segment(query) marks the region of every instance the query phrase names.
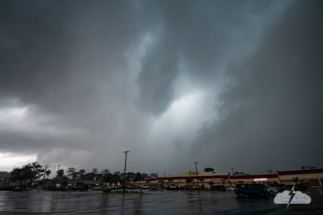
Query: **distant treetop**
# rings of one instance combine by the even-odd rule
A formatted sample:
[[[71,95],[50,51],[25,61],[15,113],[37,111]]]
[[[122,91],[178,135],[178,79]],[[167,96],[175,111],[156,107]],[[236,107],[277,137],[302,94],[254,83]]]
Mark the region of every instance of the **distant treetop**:
[[[213,172],[214,170],[215,169],[211,168],[208,167],[203,170],[206,172]]]

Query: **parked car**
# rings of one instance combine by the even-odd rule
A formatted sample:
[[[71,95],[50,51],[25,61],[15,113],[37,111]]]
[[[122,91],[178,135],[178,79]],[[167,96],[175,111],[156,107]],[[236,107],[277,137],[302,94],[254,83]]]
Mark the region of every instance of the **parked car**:
[[[213,185],[215,186],[211,186],[211,190],[225,191],[226,191],[226,190],[225,186],[221,185]]]
[[[192,185],[192,189],[196,190],[200,190],[202,188],[200,186],[196,185]]]
[[[167,187],[167,189],[170,189],[168,190],[172,189],[176,189],[176,190],[180,189],[180,186],[175,184],[169,184]]]
[[[269,195],[267,188],[263,185],[247,184],[237,184],[234,191],[234,194],[239,195],[237,196],[242,197],[245,195],[257,195],[261,197],[264,197]]]
[[[189,190],[193,189],[193,186],[191,185],[186,185],[182,187],[184,190]]]
[[[132,185],[128,186],[128,189],[136,189],[140,188],[136,185]]]
[[[69,191],[88,191],[88,186],[83,185],[79,185],[75,186],[71,185],[73,186],[67,186],[65,189]]]
[[[234,191],[235,186],[234,188],[234,186],[230,186],[226,187],[226,190],[229,191]]]
[[[99,186],[95,186],[91,189],[94,191],[102,191],[104,188],[105,187]]]
[[[282,189],[285,185],[286,184],[282,184],[278,183],[280,184],[276,183],[274,184],[269,185],[275,187],[279,190],[277,191],[283,191],[283,189]]]
[[[113,185],[109,185],[108,188],[109,189],[117,189],[117,186]]]
[[[15,192],[25,191],[27,189],[25,187],[21,186],[19,187],[17,187],[12,190]]]
[[[75,186],[76,191],[88,191],[88,186],[86,185],[77,185],[79,186]]]
[[[110,190],[109,187],[106,187],[101,191],[106,192],[111,192],[111,188]]]
[[[269,193],[269,195],[273,196],[274,195],[278,193],[279,189],[278,188],[267,185],[264,186],[267,188],[267,189]]]
[[[282,187],[282,191],[289,190],[291,190],[294,186],[294,190],[297,191],[302,191],[307,189],[307,186],[304,184],[297,184],[293,185],[284,185],[286,186]]]
[[[145,189],[149,189],[149,185],[144,185],[140,188]]]

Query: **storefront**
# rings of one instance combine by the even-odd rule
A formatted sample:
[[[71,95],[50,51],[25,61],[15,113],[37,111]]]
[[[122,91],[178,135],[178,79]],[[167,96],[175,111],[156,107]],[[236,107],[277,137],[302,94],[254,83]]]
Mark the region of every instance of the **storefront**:
[[[213,185],[218,185],[233,186],[236,184],[241,183],[254,184],[252,183],[260,184],[264,184],[268,185],[277,183],[286,184],[304,183],[311,187],[318,187],[322,186],[323,173],[323,169],[296,170],[284,171],[278,171],[272,174],[243,175],[238,175],[230,176],[230,173],[218,173],[206,172],[199,170],[192,169],[183,173],[176,175],[171,176],[159,177],[151,179],[145,179],[141,181],[142,186],[147,182],[150,184],[154,184],[158,187],[162,187],[168,184],[176,184],[182,186],[189,184],[197,184],[202,185],[206,187],[210,187],[210,183]],[[140,181],[138,181],[134,184],[140,185]],[[129,182],[134,183],[133,179]]]
[[[207,187],[211,186],[209,184],[211,181],[214,185],[227,184],[225,185],[232,184],[232,183],[229,179],[229,172],[227,173],[219,173],[205,172],[200,170],[196,171],[197,170],[193,169],[177,175],[161,177],[157,177],[157,179],[145,179],[141,181],[141,183],[144,184],[148,181],[148,183],[158,183],[160,188],[161,187],[165,186],[168,184],[176,184],[182,186],[186,185],[187,184],[198,184]],[[135,185],[140,185],[140,182],[140,181],[136,181]],[[133,179],[131,179],[130,183],[133,183]]]
[[[322,187],[323,171],[323,169],[305,169],[303,170],[297,170],[281,171],[277,171],[277,174],[281,182],[285,184],[305,183],[306,184],[310,187]]]

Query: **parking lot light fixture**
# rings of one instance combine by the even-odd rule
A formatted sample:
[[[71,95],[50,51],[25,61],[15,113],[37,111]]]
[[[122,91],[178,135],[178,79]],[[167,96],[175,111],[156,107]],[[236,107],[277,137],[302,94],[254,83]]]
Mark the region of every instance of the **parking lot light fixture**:
[[[197,163],[199,162],[194,162],[196,167],[196,172],[198,185],[199,187],[199,181],[197,169]]]
[[[130,151],[124,151],[125,155],[125,162],[124,175],[124,179],[123,183],[124,181],[123,186],[123,191],[125,194],[125,179],[126,169],[127,157],[127,153]]]
[[[235,168],[229,168],[233,170],[232,171],[233,176],[234,176],[233,169]],[[234,182],[236,186],[236,184],[235,177],[234,178]]]

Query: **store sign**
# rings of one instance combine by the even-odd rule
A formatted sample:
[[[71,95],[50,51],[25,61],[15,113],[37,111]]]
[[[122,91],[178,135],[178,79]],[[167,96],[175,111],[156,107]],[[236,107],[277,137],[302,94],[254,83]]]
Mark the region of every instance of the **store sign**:
[[[261,178],[259,179],[254,179],[254,181],[267,181],[267,178]]]
[[[198,175],[197,172],[195,172],[189,171],[189,175],[191,176],[194,175]]]

